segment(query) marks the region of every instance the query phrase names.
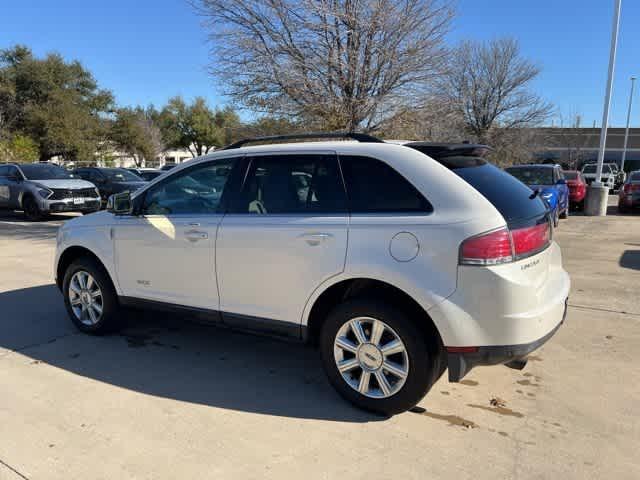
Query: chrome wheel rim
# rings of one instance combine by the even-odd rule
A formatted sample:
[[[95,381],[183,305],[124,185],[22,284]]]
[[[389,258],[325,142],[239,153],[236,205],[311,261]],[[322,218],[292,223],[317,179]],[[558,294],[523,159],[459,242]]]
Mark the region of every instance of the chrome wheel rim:
[[[103,298],[101,290],[98,284],[89,272],[81,270],[73,275],[69,284],[69,288],[68,295],[72,311],[77,319],[85,325],[90,326],[96,325],[100,321],[103,311]]]
[[[409,370],[409,360],[406,348],[399,335],[388,325],[380,320],[369,317],[356,317],[347,322],[339,329],[334,340],[334,358],[336,366],[344,381],[352,388],[367,397],[380,399],[390,397],[397,393],[403,386],[408,376]]]

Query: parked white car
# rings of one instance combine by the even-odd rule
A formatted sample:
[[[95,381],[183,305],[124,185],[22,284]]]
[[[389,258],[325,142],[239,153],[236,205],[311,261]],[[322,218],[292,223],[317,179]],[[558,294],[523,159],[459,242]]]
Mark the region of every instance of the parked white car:
[[[614,171],[610,164],[603,164],[601,179],[602,184],[612,190],[615,188],[617,175],[617,171]],[[589,185],[594,182],[597,176],[597,164],[593,163],[583,165],[581,172]]]
[[[389,415],[407,410],[419,402],[448,366],[450,381],[460,381],[473,366],[506,363],[522,369],[527,355],[554,335],[563,320],[571,281],[562,266],[560,247],[552,239],[551,219],[542,200],[516,179],[478,157],[460,157],[454,148],[451,157],[437,162],[414,148],[384,143],[370,136],[350,135],[361,141],[306,142],[245,147],[241,143],[177,167],[134,193],[113,195],[107,211],[71,220],[59,229],[55,262],[56,280],[73,323],[83,332],[99,334],[118,327],[121,307],[159,308],[194,314],[218,324],[294,337],[317,345],[329,380],[341,395],[361,408]]]

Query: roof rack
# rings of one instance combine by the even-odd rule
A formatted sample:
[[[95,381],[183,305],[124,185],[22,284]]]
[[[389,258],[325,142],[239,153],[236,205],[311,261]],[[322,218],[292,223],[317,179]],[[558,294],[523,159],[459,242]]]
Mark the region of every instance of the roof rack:
[[[337,138],[342,138],[354,140],[365,143],[385,143],[384,141],[376,137],[364,133],[346,132],[341,132],[314,132],[294,134],[267,136],[247,138],[240,140],[222,148],[222,150],[235,149],[239,148],[249,143],[269,141],[273,141],[297,139]]]

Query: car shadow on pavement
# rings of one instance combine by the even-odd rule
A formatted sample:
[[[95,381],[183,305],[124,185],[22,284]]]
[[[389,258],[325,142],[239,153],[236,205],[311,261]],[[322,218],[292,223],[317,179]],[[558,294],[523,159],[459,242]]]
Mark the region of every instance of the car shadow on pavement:
[[[640,250],[625,250],[621,256],[619,261],[619,265],[624,268],[636,270],[640,270]]]
[[[51,284],[0,293],[0,359],[4,350],[13,350],[33,359],[34,367],[45,363],[78,375],[145,394],[220,408],[279,416],[349,422],[367,422],[384,420],[384,418],[355,409],[340,398],[325,379],[317,351],[301,344],[234,332],[227,329],[195,323],[176,316],[146,312],[126,311],[128,326],[119,334],[100,337],[79,334],[69,320],[58,288]]]
[[[23,215],[19,212],[0,211],[0,237],[15,240],[24,240],[37,241],[54,239],[61,222],[74,218],[74,216],[64,215],[53,215],[42,221],[36,222],[30,222],[24,219]]]

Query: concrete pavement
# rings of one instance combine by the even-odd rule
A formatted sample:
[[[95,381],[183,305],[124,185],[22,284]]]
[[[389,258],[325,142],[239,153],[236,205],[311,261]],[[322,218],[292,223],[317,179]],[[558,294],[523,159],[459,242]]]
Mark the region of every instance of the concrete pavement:
[[[386,420],[354,409],[340,399],[325,380],[316,352],[302,346],[189,323],[174,317],[136,314],[123,334],[99,338],[78,334],[67,319],[60,294],[52,283],[51,265],[58,221],[35,224],[23,223],[18,216],[0,216],[0,479],[231,478],[469,478],[480,479],[515,478],[640,478],[640,384],[640,216],[574,217],[562,222],[556,234],[574,283],[566,325],[520,372],[501,367],[476,368],[461,384],[449,384],[443,377],[421,404],[426,413],[406,413]]]

